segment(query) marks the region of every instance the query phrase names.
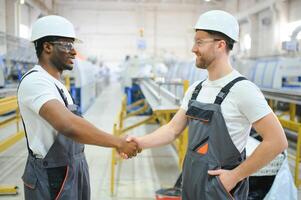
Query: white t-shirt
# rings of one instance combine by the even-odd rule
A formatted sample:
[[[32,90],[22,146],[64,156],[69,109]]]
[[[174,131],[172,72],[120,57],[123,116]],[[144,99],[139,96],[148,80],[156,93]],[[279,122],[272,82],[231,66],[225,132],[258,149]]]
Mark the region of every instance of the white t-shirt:
[[[272,112],[272,111],[260,90],[256,85],[249,81],[244,80],[238,82],[233,86],[221,105],[221,110],[226,123],[227,128],[231,138],[233,142],[241,153],[246,146],[247,140],[251,128],[251,124],[262,118],[268,114]],[[211,81],[208,79],[203,82],[201,90],[196,100],[203,103],[214,103],[215,99],[217,95],[224,86],[232,80],[242,75],[234,69],[231,73],[215,81]],[[181,108],[187,111],[188,107],[188,103],[191,98],[193,92],[195,88],[201,81],[198,81],[191,85],[186,93],[182,103]]]
[[[58,91],[55,85],[64,90],[65,95],[67,98],[68,104],[73,104],[73,101],[68,91],[63,84],[52,76],[40,66],[36,65],[32,70],[37,70],[37,72],[34,72],[27,76],[21,83],[19,87],[18,94],[18,101],[21,115],[24,121],[25,125],[30,149],[32,150],[36,157],[40,158],[44,158],[52,145],[57,135],[57,131],[45,120],[39,115],[39,111],[43,104],[50,100],[55,99],[59,100],[63,104],[65,105],[63,100]]]

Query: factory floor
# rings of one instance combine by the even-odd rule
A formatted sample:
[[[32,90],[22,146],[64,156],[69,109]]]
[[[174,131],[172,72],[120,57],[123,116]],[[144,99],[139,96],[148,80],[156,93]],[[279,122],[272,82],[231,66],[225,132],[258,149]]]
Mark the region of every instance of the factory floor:
[[[91,190],[92,200],[155,200],[155,191],[162,187],[172,187],[179,174],[179,170],[177,164],[177,156],[172,146],[170,145],[163,147],[145,150],[135,158],[130,160],[126,160],[116,167],[117,175],[115,185],[115,193],[111,197],[110,188],[111,162],[111,149],[86,145],[86,155],[89,167],[90,174]],[[23,200],[23,184],[21,178],[26,160],[27,152],[25,138],[7,150],[0,154],[0,185],[17,185],[19,193],[16,195],[4,196],[0,196],[0,200]],[[96,126],[108,132],[112,132],[113,125],[121,105],[122,91],[119,83],[111,83],[100,95],[84,115],[85,118]],[[157,125],[144,125],[129,132],[128,134],[141,135],[148,133],[158,127]],[[1,130],[0,141],[8,134],[14,131],[15,127],[13,125]],[[293,162],[290,160],[290,166],[293,171]],[[127,123],[138,121],[134,118]],[[301,190],[299,190],[299,199],[301,199]]]
[[[115,186],[115,193],[111,197],[110,188],[111,160],[111,149],[87,145],[85,150],[90,172],[91,192],[91,200],[153,200],[155,191],[162,187],[171,187],[176,180],[179,174],[179,170],[177,166],[177,156],[171,144],[165,147],[156,148],[149,150],[145,150],[135,158],[130,160],[126,160],[116,167],[117,174]],[[26,141],[23,139],[7,150],[0,154],[0,185],[17,185],[19,193],[16,195],[4,196],[0,196],[0,200],[23,200],[23,183],[21,179],[25,164],[27,154]],[[120,109],[122,96],[122,91],[120,85],[113,83],[104,90],[84,115],[85,118],[97,127],[102,129],[108,132],[112,132],[113,124]],[[150,132],[155,129],[158,125],[144,125],[129,132],[129,134],[141,135]],[[13,125],[5,129],[1,129],[0,140],[16,129]],[[129,123],[136,121],[136,119],[131,119]]]

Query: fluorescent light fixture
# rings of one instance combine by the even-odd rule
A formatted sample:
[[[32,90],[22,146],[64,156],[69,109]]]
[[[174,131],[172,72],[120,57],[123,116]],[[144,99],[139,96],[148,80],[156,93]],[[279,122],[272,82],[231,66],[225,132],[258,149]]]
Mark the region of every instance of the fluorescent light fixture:
[[[19,29],[20,29],[19,32],[19,36],[22,38],[29,39],[29,36],[30,30],[28,26],[23,24],[20,24]]]
[[[206,2],[210,2],[212,0],[205,0]]]
[[[243,39],[243,42],[245,50],[250,50],[251,48],[251,44],[252,40],[251,39],[250,34],[246,34]]]
[[[281,27],[280,32],[281,36],[279,37],[281,37],[281,41],[289,41],[290,39],[290,37],[295,29],[300,26],[301,26],[301,20],[297,20],[299,21],[295,21],[288,23]],[[300,40],[301,39],[301,35],[300,33],[298,34],[296,39]]]
[[[25,2],[25,0],[20,0],[20,4],[24,4]]]

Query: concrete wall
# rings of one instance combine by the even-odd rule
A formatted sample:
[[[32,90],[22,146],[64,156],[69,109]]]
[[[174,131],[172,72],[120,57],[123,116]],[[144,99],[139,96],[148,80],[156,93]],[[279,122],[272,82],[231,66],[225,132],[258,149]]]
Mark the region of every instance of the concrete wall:
[[[0,32],[3,32],[0,41],[0,55],[4,54],[8,51],[12,51],[17,48],[21,45],[30,45],[29,42],[24,41],[21,43],[18,38],[22,35],[25,39],[29,40],[30,37],[31,27],[34,21],[42,14],[46,15],[48,11],[52,9],[52,1],[50,0],[41,1],[35,0],[25,0],[25,3],[21,5],[19,0],[0,0]],[[23,25],[23,28],[20,27]]]
[[[291,10],[292,5],[301,7],[301,5],[297,5],[297,2],[285,1],[274,0],[260,1],[254,1],[256,0],[245,2],[247,1],[239,0],[239,7],[238,12],[236,15],[240,21],[241,27],[241,38],[242,40],[245,34],[250,34],[252,41],[252,48],[248,51],[238,53],[240,56],[249,57],[259,57],[266,56],[279,55],[285,53],[281,48],[281,42],[283,41],[282,34],[288,21]],[[297,13],[297,10],[293,11]]]
[[[5,0],[0,0],[0,32],[5,32],[6,30],[6,22],[5,18],[6,14],[5,4]]]
[[[300,13],[301,5],[301,1],[299,0],[290,0],[289,7],[288,21],[291,22],[299,20],[301,20],[301,11]]]
[[[201,13],[207,10],[214,9],[222,9],[228,11],[233,14],[239,19],[241,27],[241,43],[236,45],[233,52],[239,56],[248,57],[254,57],[276,55],[284,53],[281,49],[281,33],[284,26],[291,21],[301,20],[301,15],[299,11],[301,7],[301,0],[295,0],[286,1],[276,0],[268,0],[264,1],[258,0],[228,0],[217,3],[218,1],[209,4],[203,3],[197,5],[187,4],[167,4],[127,3],[121,2],[117,4],[86,1],[87,3],[68,1],[55,5],[55,12],[71,20],[77,28],[78,35],[83,39],[85,43],[77,47],[84,56],[89,56],[100,57],[110,61],[115,61],[123,59],[126,54],[135,55],[142,53],[137,47],[137,42],[140,38],[139,33],[140,28],[144,30],[144,34],[142,39],[146,41],[146,48],[143,52],[149,55],[160,55],[164,52],[170,52],[180,58],[189,59],[194,56],[191,52],[192,43],[194,34],[193,29],[194,24]],[[242,45],[242,40],[246,34],[251,35],[252,42],[250,50],[246,50]]]
[[[6,33],[10,35],[18,35],[18,14],[16,0],[6,0],[6,6],[5,4],[6,14]]]
[[[0,0],[0,56],[4,54],[6,51],[6,42],[4,34],[6,31],[6,22],[5,18],[6,14],[5,4],[5,0]]]
[[[72,21],[76,27],[79,37],[85,42],[77,47],[82,55],[87,56],[101,57],[110,62],[118,62],[123,59],[127,54],[132,55],[139,55],[142,51],[148,55],[159,55],[163,52],[168,51],[180,58],[193,58],[191,51],[193,38],[194,34],[193,27],[200,13],[211,6],[203,7],[192,5],[177,5],[126,3],[117,3],[113,4],[107,3],[79,3],[73,4],[58,4],[56,8],[56,12]],[[144,51],[137,48],[137,41],[143,39],[146,43],[146,48]],[[139,33],[140,28],[144,31],[143,38]]]
[[[175,3],[149,1],[142,3],[135,3],[128,1],[112,2],[106,1],[94,1],[90,0],[84,1],[74,1],[70,0],[54,1],[58,4],[52,5],[52,0],[45,0],[41,1],[33,0],[26,0],[27,5],[17,6],[14,0],[0,0],[0,30],[15,36],[19,35],[19,24],[26,24],[30,29],[32,24],[41,14],[45,14],[54,8],[53,12],[58,14],[64,16],[74,23],[78,36],[85,42],[77,46],[81,54],[87,57],[94,56],[112,62],[117,62],[123,59],[127,54],[134,55],[144,54],[160,56],[164,52],[170,52],[180,58],[189,59],[195,57],[191,52],[194,34],[193,27],[199,15],[203,12],[210,9],[223,9],[232,13],[240,20],[241,30],[241,43],[236,46],[236,52],[239,56],[250,57],[276,55],[284,53],[281,49],[281,44],[283,28],[287,23],[301,20],[301,15],[300,11],[301,5],[301,0],[267,0],[263,1],[259,0],[235,0],[204,2],[197,4],[193,1],[188,0]],[[250,34],[252,39],[251,49],[243,51],[242,40],[245,34]],[[146,46],[145,50],[138,49],[137,43],[145,40]],[[140,34],[143,29],[143,36]]]

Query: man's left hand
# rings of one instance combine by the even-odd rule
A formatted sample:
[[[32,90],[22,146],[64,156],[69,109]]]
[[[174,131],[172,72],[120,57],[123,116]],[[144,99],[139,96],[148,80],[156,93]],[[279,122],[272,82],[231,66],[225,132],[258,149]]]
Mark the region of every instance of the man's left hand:
[[[214,176],[219,176],[219,178],[225,189],[229,192],[235,187],[238,181],[237,177],[232,173],[234,171],[228,170],[219,169],[217,170],[208,170],[208,174]]]

